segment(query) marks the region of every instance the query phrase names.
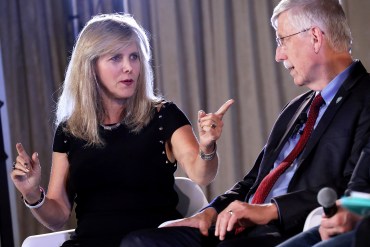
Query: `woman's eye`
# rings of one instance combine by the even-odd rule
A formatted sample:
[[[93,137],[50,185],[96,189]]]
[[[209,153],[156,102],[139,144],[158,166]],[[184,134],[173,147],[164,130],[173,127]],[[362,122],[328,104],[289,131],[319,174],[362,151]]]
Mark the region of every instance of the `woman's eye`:
[[[110,58],[112,59],[110,60],[115,61],[119,61],[123,58],[122,57],[121,55],[116,55]]]
[[[130,55],[130,60],[135,60],[139,59],[139,55],[136,53]]]

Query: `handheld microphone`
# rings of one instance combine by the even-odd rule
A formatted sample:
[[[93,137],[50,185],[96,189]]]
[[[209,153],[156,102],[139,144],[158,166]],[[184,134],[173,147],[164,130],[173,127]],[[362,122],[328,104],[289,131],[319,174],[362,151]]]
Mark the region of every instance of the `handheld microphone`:
[[[321,189],[318,194],[317,197],[318,202],[323,208],[325,215],[329,218],[333,216],[337,211],[336,201],[337,199],[337,193],[332,188],[326,187],[322,189]]]

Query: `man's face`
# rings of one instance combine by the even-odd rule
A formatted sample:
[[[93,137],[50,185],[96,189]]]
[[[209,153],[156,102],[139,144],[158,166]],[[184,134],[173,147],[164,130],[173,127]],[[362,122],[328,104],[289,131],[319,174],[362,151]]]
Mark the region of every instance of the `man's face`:
[[[285,67],[290,73],[293,78],[295,84],[299,86],[303,86],[304,85],[309,86],[309,83],[313,81],[314,77],[315,66],[317,66],[314,62],[314,51],[312,43],[310,41],[310,26],[302,30],[297,30],[290,22],[287,16],[287,12],[283,12],[278,18],[278,27],[276,31],[277,38],[283,38],[280,41],[280,46],[277,46],[276,51],[276,56],[275,58],[277,62],[283,62]]]

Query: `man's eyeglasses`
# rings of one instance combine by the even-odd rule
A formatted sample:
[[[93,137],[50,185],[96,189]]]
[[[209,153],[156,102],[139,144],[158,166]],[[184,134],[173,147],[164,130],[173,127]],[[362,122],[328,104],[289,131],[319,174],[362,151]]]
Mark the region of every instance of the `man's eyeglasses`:
[[[283,46],[283,40],[286,38],[302,33],[307,31],[311,29],[312,28],[308,28],[306,29],[305,29],[301,31],[295,33],[282,37],[276,37],[276,40],[277,46]]]

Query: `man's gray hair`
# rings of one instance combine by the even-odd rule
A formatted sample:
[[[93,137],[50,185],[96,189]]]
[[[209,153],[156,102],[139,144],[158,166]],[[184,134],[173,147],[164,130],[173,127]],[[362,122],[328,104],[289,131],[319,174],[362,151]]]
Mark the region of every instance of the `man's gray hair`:
[[[338,0],[281,0],[279,4],[274,9],[271,19],[272,26],[277,30],[278,24],[278,16],[284,12],[287,12],[290,22],[298,31],[316,26],[320,28],[324,33],[326,39],[333,49],[339,52],[343,52],[347,51],[350,52],[352,43],[352,38],[351,33],[343,8]]]

